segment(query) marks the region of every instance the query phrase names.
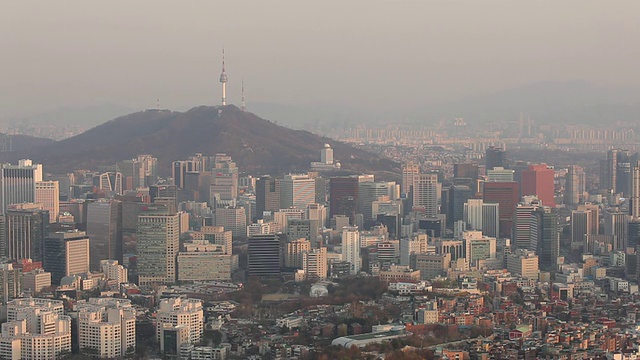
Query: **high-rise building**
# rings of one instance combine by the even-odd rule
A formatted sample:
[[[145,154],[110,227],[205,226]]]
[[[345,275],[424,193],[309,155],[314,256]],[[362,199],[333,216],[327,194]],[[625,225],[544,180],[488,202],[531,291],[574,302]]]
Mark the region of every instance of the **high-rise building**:
[[[184,188],[185,184],[185,178],[187,172],[197,171],[196,168],[196,161],[174,161],[172,164],[172,173],[173,185],[180,189]]]
[[[359,189],[359,178],[352,176],[348,177],[334,177],[330,178],[329,186],[330,196],[329,195],[330,206],[329,210],[330,212],[329,217],[332,218],[336,215],[343,215],[348,216],[351,224],[353,224],[357,213]]]
[[[545,164],[540,164],[536,165],[529,165],[528,169],[522,172],[522,196],[531,195],[535,195],[541,200],[543,205],[553,208],[556,206],[555,200],[554,183],[554,170],[550,168]]]
[[[132,355],[135,351],[136,341],[136,311],[132,306],[130,300],[113,298],[91,298],[87,301],[79,301],[75,306],[78,319],[78,339],[79,347],[84,353],[89,351],[94,357],[103,358],[119,358]]]
[[[280,208],[286,209],[291,208],[305,209],[307,205],[317,202],[316,201],[315,189],[316,185],[315,179],[311,178],[307,175],[301,175],[287,174],[283,179],[279,180],[280,184]]]
[[[43,205],[44,210],[49,211],[49,222],[53,223],[57,222],[59,211],[59,200],[60,196],[59,191],[59,185],[58,181],[40,181],[35,183],[35,202]]]
[[[29,299],[17,299],[7,303],[7,321],[2,327],[2,332],[0,336],[0,359],[23,359],[27,360],[46,359],[57,359],[71,352],[71,318],[63,314],[63,301],[27,298]]]
[[[437,174],[421,174],[413,176],[413,209],[423,209],[426,216],[430,218],[435,218],[438,213],[438,200],[439,186]]]
[[[488,181],[497,182],[514,182],[514,175],[515,171],[511,169],[506,169],[502,167],[493,167],[495,168],[486,170]]]
[[[328,270],[327,247],[320,247],[303,253],[303,265],[302,267],[308,280],[314,281],[317,280],[323,280],[327,278]]]
[[[315,203],[313,204],[309,204],[306,209],[305,218],[311,220],[315,220],[317,225],[319,229],[323,228],[327,226],[327,210],[325,206],[320,204]]]
[[[233,236],[232,231],[228,230],[221,226],[202,226],[199,231],[204,235],[204,239],[208,241],[210,244],[214,244],[219,246],[222,250],[223,254],[232,255],[232,238]]]
[[[94,175],[93,180],[93,184],[95,188],[106,193],[123,194],[122,174],[119,172],[106,172],[104,173],[99,173]]]
[[[538,254],[539,260],[539,266],[541,270],[548,271],[552,271],[556,269],[557,263],[557,259],[559,255],[559,238],[560,234],[558,228],[558,219],[557,215],[550,207],[542,206],[532,212],[531,221],[531,242],[530,249],[534,250]]]
[[[482,213],[483,199],[468,199],[463,208],[463,220],[467,225],[470,230],[482,230],[483,220]]]
[[[248,264],[247,271],[249,276],[263,277],[280,276],[282,260],[281,262],[280,240],[276,234],[268,234],[266,235],[257,235],[251,236],[248,240]]]
[[[27,204],[11,205],[6,212],[5,219],[6,243],[6,253],[8,258],[14,260],[31,259],[34,261],[42,261],[43,257],[43,241],[49,232],[49,212],[43,209],[42,204],[25,203]]]
[[[589,216],[590,218],[589,223],[591,226],[590,234],[600,234],[600,210],[599,205],[588,202],[584,204],[578,205],[577,210],[580,211],[589,211]]]
[[[632,188],[629,205],[630,210],[630,214],[633,219],[640,219],[640,163],[638,163],[633,167],[632,174]]]
[[[24,294],[31,296],[35,296],[41,292],[44,289],[51,286],[52,282],[52,274],[48,272],[41,268],[37,268],[23,273],[22,276],[22,290]]]
[[[538,208],[539,204],[533,204],[519,203],[515,209],[513,231],[514,247],[517,249],[537,250],[531,248],[531,217],[533,212]]]
[[[280,207],[280,182],[269,176],[264,176],[256,181],[256,219],[262,219],[265,211],[277,211]]]
[[[122,173],[123,190],[134,190],[143,187],[147,187],[154,184],[157,178],[157,158],[147,154],[142,154],[133,159],[121,161],[116,163],[116,171]]]
[[[302,238],[298,239],[293,239],[286,243],[286,251],[284,261],[285,268],[286,267],[302,269],[303,267],[303,254],[308,253],[311,249],[311,243],[309,240]]]
[[[0,264],[0,306],[4,307],[10,300],[20,297],[22,288],[21,283],[22,276],[21,269],[17,268],[14,268],[13,264],[9,263]]]
[[[495,203],[499,204],[499,224],[500,236],[510,238],[515,210],[519,200],[518,193],[518,183],[514,182],[487,182],[484,184],[483,195],[483,199],[484,203]]]
[[[161,350],[165,351],[167,346],[171,341],[172,336],[176,328],[183,328],[185,333],[184,342],[180,342],[172,345],[177,345],[178,352],[181,345],[186,344],[194,345],[199,343],[202,338],[204,323],[204,315],[202,301],[198,299],[190,299],[179,297],[175,298],[162,299],[159,304],[156,320],[156,336],[161,346]]]
[[[137,235],[138,239],[137,244],[137,269],[140,285],[149,285],[155,283],[166,283],[170,284],[176,282],[176,259],[179,249],[179,239],[180,233],[179,214],[168,212],[166,206],[148,206],[141,211],[138,216]]]
[[[90,267],[92,271],[100,271],[101,260],[115,260],[122,261],[123,247],[123,227],[122,202],[115,200],[101,200],[92,202],[87,205],[86,229],[87,235],[90,240],[91,252]]]
[[[479,175],[478,165],[474,163],[455,163],[454,166],[454,178],[465,178],[473,180],[477,179]]]
[[[381,197],[385,197],[393,200],[397,199],[396,188],[395,182],[359,182],[358,199],[358,213],[363,215],[363,220],[368,221],[375,219],[372,214],[372,203]]]
[[[400,265],[406,266],[410,264],[411,256],[417,254],[427,253],[429,248],[428,236],[425,234],[420,234],[414,237],[401,239],[399,244],[400,250]]]
[[[592,221],[592,217],[590,215],[591,210],[576,210],[571,212],[571,241],[575,243],[584,243],[584,236],[588,234],[592,234],[593,226],[589,223]]]
[[[220,226],[225,228],[227,230],[231,231],[234,237],[246,237],[247,218],[245,208],[241,207],[226,207],[216,209],[215,216],[215,222],[216,226]]]
[[[449,190],[449,196],[447,216],[447,221],[450,227],[456,222],[464,219],[464,211],[465,205],[473,196],[475,192],[471,190],[468,186],[462,185],[452,185]]]
[[[288,221],[287,232],[287,238],[291,240],[299,239],[301,238],[309,240],[315,243],[317,238],[319,234],[319,228],[317,220],[299,219],[291,219]]]
[[[496,257],[496,238],[492,237],[483,236],[481,231],[465,231],[462,236],[464,241],[465,251],[464,251],[466,262],[470,266],[476,266],[479,260],[492,259]]]
[[[632,154],[627,150],[619,150],[617,154],[616,169],[616,193],[620,193],[627,197],[632,196],[632,190],[633,174],[632,176],[633,167],[637,165],[638,158],[638,154]]]
[[[534,251],[523,249],[518,249],[507,256],[507,269],[511,274],[520,276],[526,279],[538,280],[539,272],[539,258]]]
[[[509,164],[508,163],[507,154],[505,149],[497,147],[491,146],[486,149],[485,158],[485,170],[491,170],[497,167],[507,168]]]
[[[409,194],[413,185],[413,180],[414,176],[420,174],[420,169],[419,164],[412,162],[407,163],[403,164],[402,169],[401,193],[405,194]]]
[[[357,227],[344,227],[342,234],[342,257],[343,261],[349,262],[351,266],[351,274],[358,274],[360,271],[362,266],[362,262],[360,254],[361,243],[360,242],[360,234]]]
[[[568,205],[578,205],[582,201],[584,194],[586,190],[586,181],[585,174],[583,168],[575,165],[571,165],[568,167],[568,171],[565,177],[565,182],[564,203]]]
[[[45,254],[43,264],[45,270],[51,273],[51,279],[54,284],[59,284],[61,279],[66,276],[85,274],[89,272],[90,252],[90,241],[85,232],[76,230],[51,233],[46,237],[44,246]]]
[[[604,234],[614,236],[613,250],[624,251],[626,250],[628,242],[628,221],[629,216],[624,213],[614,213],[605,211],[603,215],[604,219]]]
[[[238,196],[238,169],[235,162],[232,161],[231,157],[224,154],[216,154],[214,161],[213,177],[210,189],[210,205],[212,206],[219,207],[218,203],[236,199]]]
[[[4,214],[10,204],[31,203],[35,202],[35,194],[36,182],[42,181],[42,165],[38,164],[33,164],[31,160],[26,159],[19,161],[18,165],[4,164],[0,164],[0,214]]]
[[[101,260],[100,264],[102,272],[104,275],[105,279],[115,280],[119,284],[128,282],[128,269],[122,265],[119,264],[118,260]]]
[[[482,203],[482,228],[481,228],[483,236],[496,237],[500,237],[500,219],[499,204],[495,203]]]

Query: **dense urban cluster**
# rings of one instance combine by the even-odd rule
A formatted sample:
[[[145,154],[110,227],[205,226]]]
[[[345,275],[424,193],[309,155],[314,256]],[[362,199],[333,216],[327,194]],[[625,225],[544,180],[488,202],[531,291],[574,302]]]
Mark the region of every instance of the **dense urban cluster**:
[[[404,153],[401,174],[353,174],[342,168],[329,144],[318,150],[321,156],[300,173],[257,175],[242,170],[228,154],[197,154],[171,162],[170,173],[161,174],[158,158],[144,153],[109,167],[54,174],[30,160],[0,165],[0,250],[5,258],[0,266],[1,310],[0,359],[170,358],[175,359],[517,359],[637,359],[640,306],[638,287],[640,264],[636,256],[640,237],[640,167],[636,152],[612,147],[594,164],[583,162],[545,164],[511,158],[505,142],[443,152],[425,151],[421,144],[371,142],[388,157]]]

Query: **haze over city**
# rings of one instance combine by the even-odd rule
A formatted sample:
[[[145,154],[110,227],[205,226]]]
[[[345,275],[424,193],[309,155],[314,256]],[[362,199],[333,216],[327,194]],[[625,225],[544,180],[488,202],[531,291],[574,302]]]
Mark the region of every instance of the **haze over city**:
[[[119,1],[101,2],[67,1],[46,2],[26,1],[4,3],[0,18],[0,46],[5,50],[0,64],[3,74],[0,86],[0,118],[20,118],[63,107],[78,108],[112,103],[130,111],[154,107],[158,98],[163,108],[184,110],[197,105],[216,104],[222,47],[226,47],[229,102],[239,104],[241,78],[245,80],[249,104],[278,104],[284,106],[313,105],[325,107],[347,116],[367,118],[362,114],[409,114],[422,112],[428,105],[543,82],[587,81],[607,93],[610,89],[629,95],[627,101],[639,100],[640,73],[636,69],[640,48],[640,29],[636,15],[640,7],[636,1],[524,1],[519,0],[453,1],[373,0],[305,2],[284,0],[250,1],[191,1],[187,3],[168,1]]]

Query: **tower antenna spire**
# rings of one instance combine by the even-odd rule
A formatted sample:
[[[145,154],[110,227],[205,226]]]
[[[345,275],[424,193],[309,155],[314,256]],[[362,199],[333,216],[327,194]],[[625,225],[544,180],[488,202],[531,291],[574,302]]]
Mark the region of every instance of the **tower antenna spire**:
[[[244,84],[244,80],[242,77],[241,93],[242,91],[241,105],[241,109],[242,111],[246,111],[245,95]]]
[[[222,72],[220,76],[220,82],[222,85],[222,106],[226,106],[226,87],[227,77],[225,69],[225,59],[224,46],[222,49]]]

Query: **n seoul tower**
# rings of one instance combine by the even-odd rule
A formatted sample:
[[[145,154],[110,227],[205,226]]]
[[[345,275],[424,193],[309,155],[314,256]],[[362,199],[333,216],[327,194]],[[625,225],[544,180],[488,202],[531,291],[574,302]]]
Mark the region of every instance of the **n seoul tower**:
[[[222,106],[226,106],[226,88],[227,76],[225,70],[224,47],[222,53],[222,72],[220,76],[220,81],[222,85]]]

